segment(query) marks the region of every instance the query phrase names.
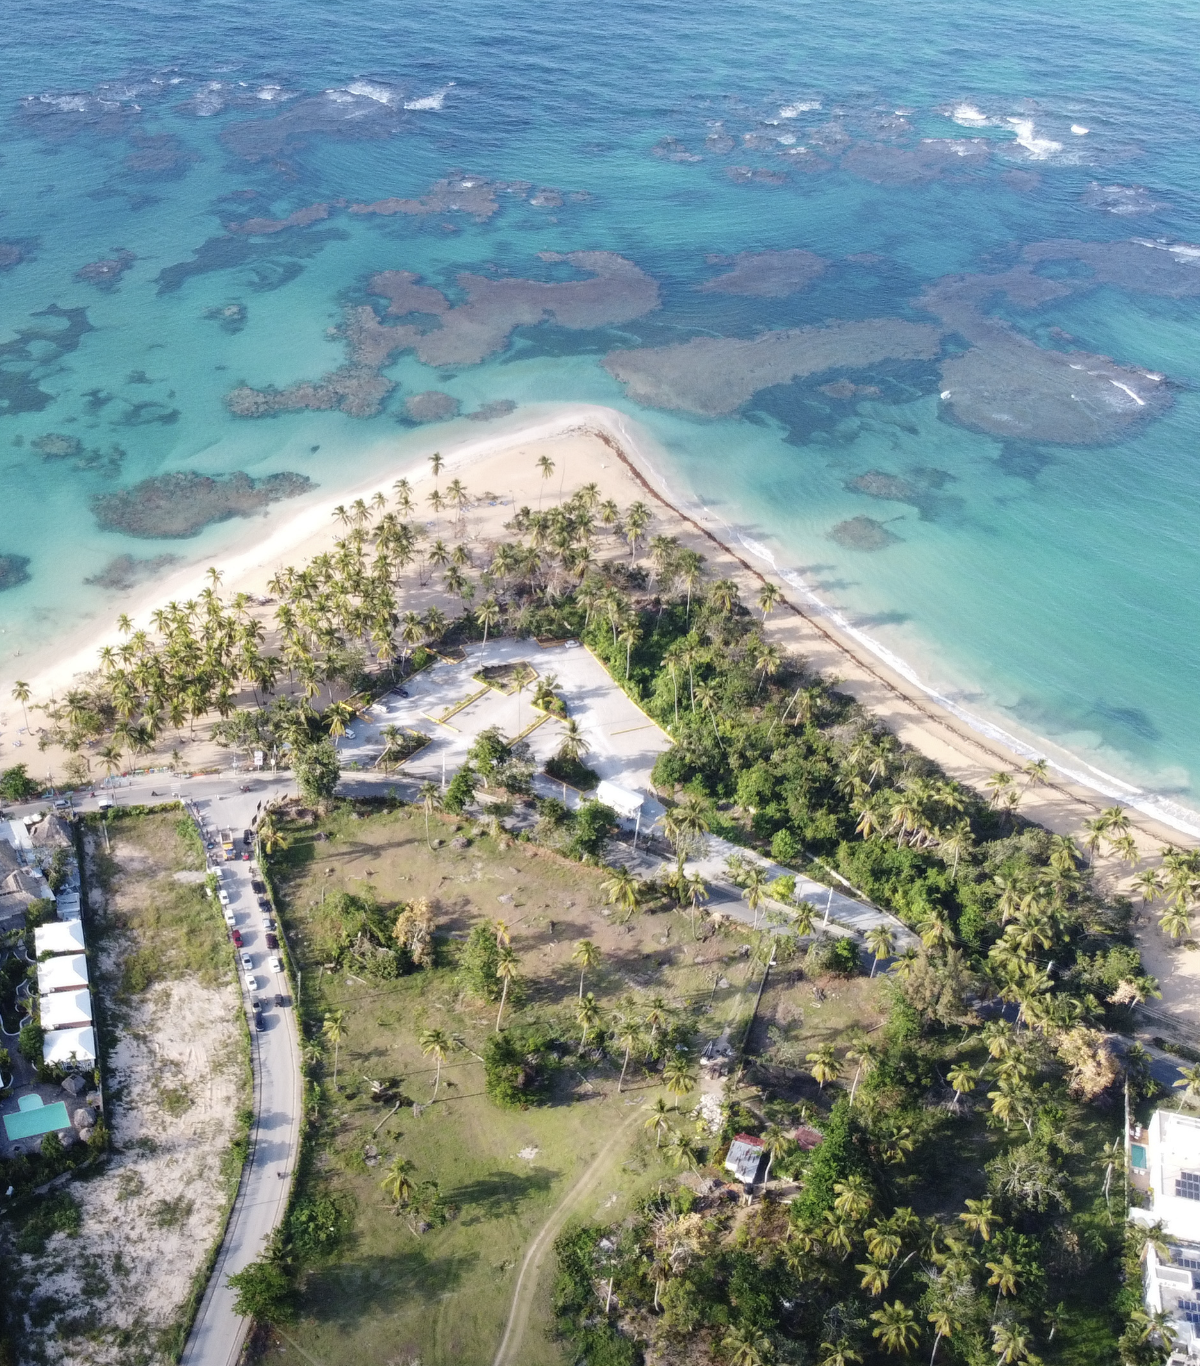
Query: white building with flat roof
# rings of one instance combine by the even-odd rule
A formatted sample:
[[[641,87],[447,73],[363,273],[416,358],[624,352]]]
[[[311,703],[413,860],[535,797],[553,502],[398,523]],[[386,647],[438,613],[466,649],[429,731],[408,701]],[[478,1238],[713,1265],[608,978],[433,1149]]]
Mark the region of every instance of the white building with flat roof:
[[[1144,1132],[1139,1132],[1130,1145],[1130,1164],[1134,1187],[1148,1195],[1149,1207],[1130,1209],[1130,1220],[1148,1226],[1161,1223],[1169,1249],[1165,1258],[1150,1245],[1146,1251],[1144,1294],[1148,1311],[1167,1313],[1176,1337],[1174,1357],[1200,1358],[1200,1117],[1161,1108],[1155,1112]]]

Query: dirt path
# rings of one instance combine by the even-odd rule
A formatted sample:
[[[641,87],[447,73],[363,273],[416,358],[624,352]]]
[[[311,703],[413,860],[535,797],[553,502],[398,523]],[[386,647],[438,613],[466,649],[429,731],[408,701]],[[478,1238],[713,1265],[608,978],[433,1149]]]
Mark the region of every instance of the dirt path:
[[[517,1277],[512,1304],[503,1337],[492,1366],[518,1366],[519,1352],[524,1337],[544,1258],[567,1220],[608,1173],[618,1156],[621,1142],[640,1115],[640,1107],[621,1124],[572,1188],[568,1192],[529,1246]]]

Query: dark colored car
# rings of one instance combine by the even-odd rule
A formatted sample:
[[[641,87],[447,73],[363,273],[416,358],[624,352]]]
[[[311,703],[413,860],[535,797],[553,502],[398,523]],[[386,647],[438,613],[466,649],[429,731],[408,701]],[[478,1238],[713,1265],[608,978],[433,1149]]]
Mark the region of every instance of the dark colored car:
[[[273,950],[277,950],[279,946],[277,936],[273,933],[268,932],[266,935],[266,940],[268,949]]]
[[[253,834],[251,830],[245,829],[243,835],[243,844],[246,846],[250,846],[253,841]]]
[[[257,895],[261,897],[265,895],[266,889],[265,884],[258,879],[252,879],[251,884],[253,892]]]
[[[255,1020],[255,1027],[257,1031],[261,1031],[265,1029],[265,1019],[261,1013],[256,1013],[254,1018]]]
[[[285,1000],[284,996],[280,994],[276,994],[274,999],[276,1008],[283,1008],[285,1004]]]
[[[239,948],[243,947],[243,939],[241,933],[238,929],[234,928],[231,932],[231,937],[233,944]]]

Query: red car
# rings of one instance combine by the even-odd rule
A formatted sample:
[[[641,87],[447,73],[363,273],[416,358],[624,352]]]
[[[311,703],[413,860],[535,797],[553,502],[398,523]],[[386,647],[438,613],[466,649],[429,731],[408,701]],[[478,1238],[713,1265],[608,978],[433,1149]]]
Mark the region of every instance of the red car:
[[[231,932],[232,943],[240,949],[243,945],[243,941],[241,933],[238,929],[234,928]]]

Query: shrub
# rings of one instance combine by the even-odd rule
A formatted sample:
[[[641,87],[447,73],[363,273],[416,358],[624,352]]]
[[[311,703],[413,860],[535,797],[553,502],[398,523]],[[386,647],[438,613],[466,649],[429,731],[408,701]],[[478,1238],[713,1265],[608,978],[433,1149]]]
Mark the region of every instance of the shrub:
[[[79,1235],[82,1220],[80,1208],[68,1192],[59,1191],[42,1200],[21,1227],[16,1239],[16,1247],[19,1252],[33,1254],[43,1251],[48,1240],[53,1234],[62,1232],[72,1237]]]
[[[42,790],[41,785],[28,777],[27,765],[22,763],[3,771],[0,775],[0,799],[17,802],[33,799]]]
[[[344,1212],[335,1201],[327,1196],[308,1196],[297,1202],[287,1218],[287,1236],[292,1250],[303,1260],[314,1260],[334,1253],[345,1233],[348,1221]]]
[[[442,798],[442,806],[445,811],[457,815],[461,815],[467,804],[474,798],[476,783],[476,776],[468,766],[464,766],[455,773]]]
[[[776,862],[786,865],[792,864],[800,857],[801,851],[799,844],[794,835],[787,829],[777,830],[772,838],[771,845],[771,855]]]
[[[237,1292],[234,1307],[235,1314],[266,1324],[278,1324],[291,1321],[295,1314],[291,1283],[285,1271],[274,1260],[263,1260],[249,1264],[242,1272],[228,1276],[228,1285]]]
[[[543,1026],[534,1025],[507,1029],[491,1034],[484,1047],[485,1089],[490,1099],[503,1108],[525,1108],[542,1100],[548,1083],[547,1058],[551,1037]]]
[[[815,947],[815,955],[818,967],[824,971],[848,977],[858,972],[860,965],[860,952],[856,941],[850,937],[831,936],[819,942]]]
[[[326,740],[302,749],[294,755],[292,767],[303,798],[311,805],[324,806],[334,794],[340,777],[338,756],[333,744]]]
[[[36,1067],[41,1065],[43,1060],[43,1048],[45,1036],[45,1031],[39,1023],[31,1021],[23,1026],[20,1031],[18,1041],[18,1049],[22,1056]]]
[[[605,843],[618,827],[616,812],[595,799],[581,804],[575,814],[573,837],[571,841],[571,852],[577,857],[599,857]]]
[[[479,1001],[492,1002],[499,999],[502,987],[496,971],[499,961],[499,949],[494,928],[486,922],[473,928],[464,947],[459,966],[459,978],[466,990]]]

